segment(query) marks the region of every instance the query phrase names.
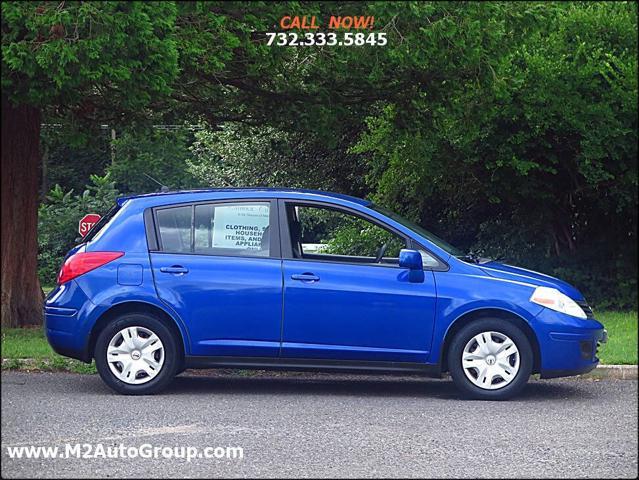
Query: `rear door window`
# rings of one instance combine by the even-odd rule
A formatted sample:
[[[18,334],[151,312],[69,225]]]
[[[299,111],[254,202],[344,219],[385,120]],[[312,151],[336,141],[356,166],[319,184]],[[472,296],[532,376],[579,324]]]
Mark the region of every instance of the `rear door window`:
[[[216,255],[269,256],[270,250],[270,204],[266,202],[259,202],[253,203],[244,202],[231,204],[195,205],[195,222],[194,226],[195,238],[194,253]]]
[[[270,219],[271,214],[270,201],[262,202],[244,202],[201,204],[160,209],[156,211],[156,216],[162,252],[191,253],[203,255],[244,256],[252,256],[269,257],[271,244]]]

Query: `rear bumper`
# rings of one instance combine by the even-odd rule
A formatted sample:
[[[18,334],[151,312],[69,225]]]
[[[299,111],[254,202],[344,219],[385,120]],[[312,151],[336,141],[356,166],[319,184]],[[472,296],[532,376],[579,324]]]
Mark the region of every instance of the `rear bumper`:
[[[90,363],[90,356],[88,352],[87,336],[83,329],[83,324],[80,320],[86,309],[90,308],[92,304],[76,283],[72,281],[54,289],[45,300],[44,311],[44,320],[46,337],[53,350],[58,354]]]
[[[87,350],[79,350],[74,346],[65,346],[69,341],[62,336],[62,338],[58,332],[47,329],[46,334],[49,343],[54,351],[55,352],[63,356],[80,360],[86,363],[90,363],[91,359]]]
[[[80,360],[84,362],[90,363],[91,359],[85,342],[78,342],[78,336],[73,333],[59,330],[49,326],[59,320],[55,316],[48,314],[45,309],[45,331],[46,337],[50,345],[55,352],[64,356]],[[73,320],[69,318],[64,320]]]

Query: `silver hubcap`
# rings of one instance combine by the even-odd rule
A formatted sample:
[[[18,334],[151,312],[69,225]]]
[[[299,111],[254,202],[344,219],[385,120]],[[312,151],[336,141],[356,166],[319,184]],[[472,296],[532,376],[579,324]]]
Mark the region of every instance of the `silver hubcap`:
[[[120,380],[129,384],[143,384],[155,378],[162,368],[164,361],[164,347],[158,336],[146,327],[133,326],[124,328],[114,335],[108,345],[106,355],[108,364],[112,373]]]
[[[498,332],[482,332],[470,339],[463,350],[462,357],[462,367],[467,378],[475,385],[483,389],[492,390],[502,388],[511,383],[517,374],[520,364],[520,356],[516,344],[507,336]]]

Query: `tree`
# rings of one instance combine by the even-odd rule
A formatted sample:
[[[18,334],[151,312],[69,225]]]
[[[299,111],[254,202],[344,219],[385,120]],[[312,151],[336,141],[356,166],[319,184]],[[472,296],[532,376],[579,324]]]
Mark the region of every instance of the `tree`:
[[[369,181],[377,200],[406,212],[436,232],[464,247],[478,249],[488,256],[498,256],[573,281],[600,306],[611,303],[622,308],[636,306],[637,217],[637,8],[631,3],[575,3],[524,3],[444,6],[445,13],[431,19],[426,33],[416,33],[414,24],[398,25],[409,45],[416,45],[420,36],[425,46],[397,53],[405,56],[396,67],[398,75],[437,79],[421,92],[392,96],[368,117],[368,129],[353,150],[367,156],[370,166]],[[413,61],[415,57],[427,59],[422,64]]]
[[[324,189],[364,195],[366,186],[363,180],[364,166],[360,157],[346,153],[352,139],[345,135],[334,140],[336,144],[329,148],[313,131],[299,132],[289,132],[269,126],[260,127],[226,124],[218,130],[203,129],[195,133],[195,141],[191,146],[192,156],[188,161],[188,170],[200,181],[200,185],[221,187],[230,186],[271,186]]]
[[[90,137],[79,135],[77,131],[66,128],[62,125],[58,124],[43,123],[41,131],[41,141],[40,148],[42,159],[40,197],[44,200],[53,186],[57,184],[64,185],[64,189],[71,189],[81,192],[90,181],[90,176],[96,172],[103,172],[105,168],[111,161],[111,132],[109,128],[102,128]]]
[[[41,317],[41,303],[42,295],[36,273],[37,253],[37,237],[38,171],[40,160],[38,148],[41,116],[38,109],[28,105],[15,106],[2,95],[2,156],[1,205],[2,221],[1,232],[2,326],[16,326],[20,318],[20,325],[39,324]]]
[[[187,189],[200,187],[204,185],[194,178],[187,169],[187,164],[192,156],[189,147],[194,133],[186,126],[175,126],[178,128],[132,128],[119,134],[117,139],[113,143],[114,160],[106,169],[114,180],[118,189],[124,193],[146,193],[160,189],[158,184],[145,175],[152,177],[171,189]]]
[[[2,224],[2,327],[41,323],[41,292],[36,272],[37,239],[37,199],[40,158],[38,147],[42,117],[63,119],[80,131],[83,125],[97,126],[98,122],[121,123],[148,112],[143,109],[152,101],[170,93],[170,86],[178,71],[176,46],[174,35],[176,8],[172,3],[156,2],[2,2]]]

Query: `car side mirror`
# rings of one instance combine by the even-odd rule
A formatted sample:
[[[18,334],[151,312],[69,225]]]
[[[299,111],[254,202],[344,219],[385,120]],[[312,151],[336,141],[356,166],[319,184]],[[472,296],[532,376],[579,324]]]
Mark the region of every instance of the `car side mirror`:
[[[399,256],[399,266],[402,268],[406,268],[412,271],[423,271],[423,263],[421,255],[417,250],[405,249],[401,249]]]

